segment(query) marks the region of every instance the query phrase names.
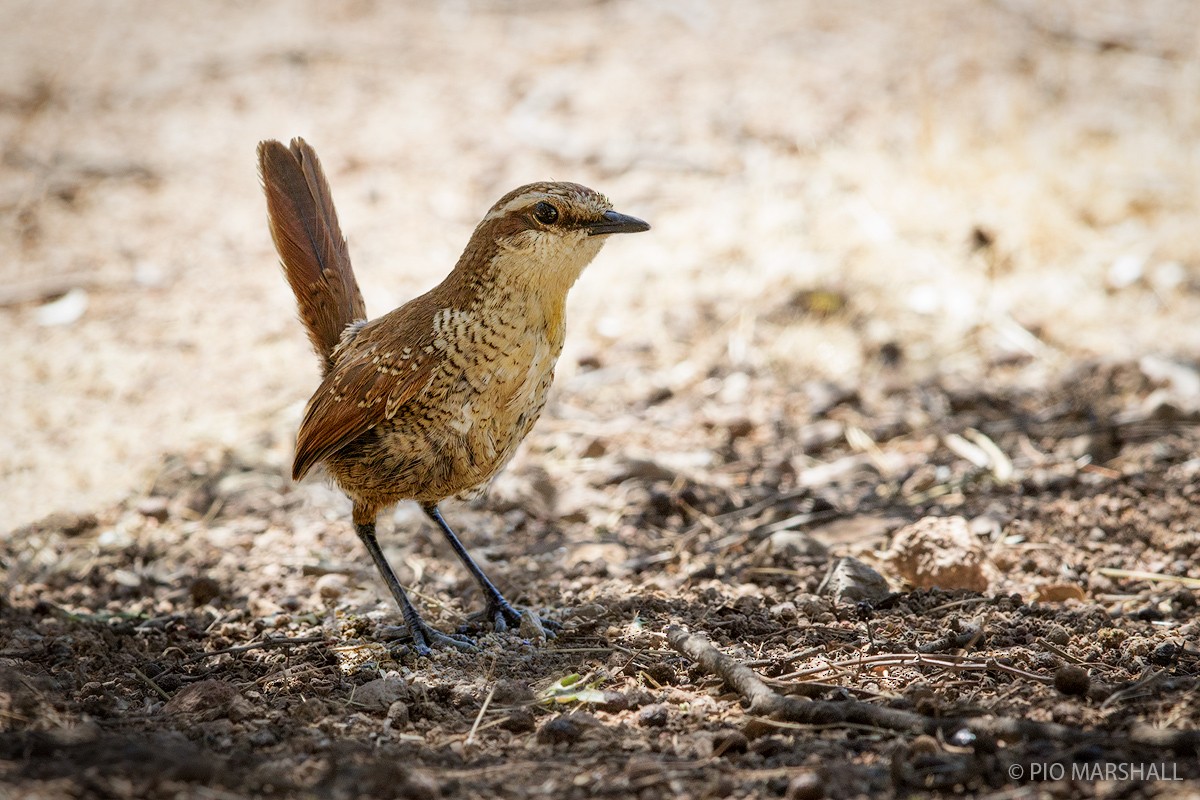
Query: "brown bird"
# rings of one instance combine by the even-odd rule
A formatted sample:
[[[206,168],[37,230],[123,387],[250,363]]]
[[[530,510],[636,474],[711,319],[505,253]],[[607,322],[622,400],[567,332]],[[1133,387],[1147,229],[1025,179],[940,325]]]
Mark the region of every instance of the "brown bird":
[[[500,198],[477,226],[456,266],[438,286],[383,316],[368,321],[324,173],[313,149],[298,137],[288,147],[275,140],[258,145],[259,170],[266,195],[270,230],[311,342],[321,362],[323,380],[308,403],[297,439],[292,478],[299,480],[320,462],[352,500],[354,527],[399,606],[420,654],[436,645],[471,646],[467,640],[433,631],[420,617],[390,567],[376,539],[375,522],[380,511],[402,500],[415,500],[434,521],[487,597],[487,614],[498,631],[522,619],[471,558],[437,508],[444,498],[479,494],[509,459],[541,413],[563,343],[566,293],[611,234],[647,231],[647,222],[616,212],[603,195],[575,183],[548,182],[525,185]]]

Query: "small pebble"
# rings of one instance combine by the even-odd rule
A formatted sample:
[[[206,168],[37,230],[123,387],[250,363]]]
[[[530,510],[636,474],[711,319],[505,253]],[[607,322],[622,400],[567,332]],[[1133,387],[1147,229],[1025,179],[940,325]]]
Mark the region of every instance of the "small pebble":
[[[666,706],[662,704],[654,704],[643,708],[637,715],[638,724],[644,727],[650,727],[654,728],[666,726],[669,716],[668,710]]]
[[[786,800],[818,800],[825,797],[824,785],[818,774],[814,771],[799,774],[789,783],[785,796]]]
[[[579,740],[583,734],[583,728],[568,715],[554,718],[545,723],[538,731],[537,738],[540,743],[546,744],[573,743]]]
[[[348,581],[344,575],[335,573],[329,573],[320,577],[315,583],[318,594],[323,598],[330,599],[335,599],[344,595],[348,589]]]

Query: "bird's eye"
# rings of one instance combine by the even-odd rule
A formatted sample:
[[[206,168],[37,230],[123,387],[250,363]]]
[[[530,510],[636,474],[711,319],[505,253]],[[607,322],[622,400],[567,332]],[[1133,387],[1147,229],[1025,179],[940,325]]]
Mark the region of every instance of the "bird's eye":
[[[534,216],[537,221],[543,224],[548,225],[552,224],[557,221],[559,217],[559,213],[556,207],[550,203],[545,201],[538,202],[534,209]]]

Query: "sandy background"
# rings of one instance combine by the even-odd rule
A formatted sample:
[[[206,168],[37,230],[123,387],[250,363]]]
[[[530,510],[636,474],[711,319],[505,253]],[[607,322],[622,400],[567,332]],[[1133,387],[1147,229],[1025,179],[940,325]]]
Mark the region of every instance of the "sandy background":
[[[261,439],[285,462],[290,434],[317,375],[267,236],[253,158],[257,140],[303,135],[322,153],[370,312],[379,314],[441,279],[490,202],[517,184],[544,178],[577,180],[608,193],[619,209],[652,221],[654,233],[612,242],[577,287],[555,403],[533,436],[535,449],[563,425],[622,424],[633,445],[667,441],[686,452],[694,420],[641,416],[637,402],[666,391],[712,393],[727,407],[773,392],[778,414],[807,414],[803,388],[821,380],[851,387],[880,370],[878,354],[896,355],[910,377],[937,371],[976,380],[999,362],[1018,361],[1020,381],[1047,381],[1078,359],[1159,353],[1189,361],[1200,348],[1200,5],[1188,2],[906,3],[484,2],[43,3],[5,0],[0,5],[0,515],[5,530],[57,509],[94,508],[150,481],[162,454]],[[41,307],[73,287],[87,293],[82,315]]]

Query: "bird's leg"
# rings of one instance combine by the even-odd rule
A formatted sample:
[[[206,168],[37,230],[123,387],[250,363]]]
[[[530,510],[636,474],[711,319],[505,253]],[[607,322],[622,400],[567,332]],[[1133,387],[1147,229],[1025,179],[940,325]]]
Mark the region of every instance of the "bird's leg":
[[[516,628],[520,627],[522,614],[508,602],[472,558],[442,516],[436,504],[422,505],[423,510],[438,526],[459,558],[474,578],[487,598],[487,616],[491,619],[496,630],[502,632],[510,626]]]
[[[433,646],[450,646],[462,649],[474,649],[474,644],[464,637],[443,634],[428,626],[421,617],[409,599],[386,559],[377,541],[374,522],[355,523],[356,533],[370,554],[391,593],[400,607],[407,627],[414,641],[414,646],[419,655],[429,655]]]

